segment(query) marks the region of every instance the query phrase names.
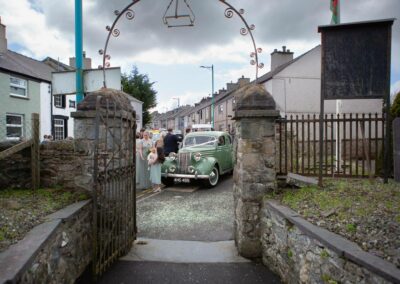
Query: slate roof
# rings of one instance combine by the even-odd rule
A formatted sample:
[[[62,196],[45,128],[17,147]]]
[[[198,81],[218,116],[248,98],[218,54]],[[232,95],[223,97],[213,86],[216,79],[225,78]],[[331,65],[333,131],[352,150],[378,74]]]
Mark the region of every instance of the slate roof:
[[[69,71],[73,71],[76,69],[72,67],[61,62],[50,57],[46,57],[42,62],[50,66],[53,70],[55,72]]]
[[[42,62],[15,52],[13,51],[9,50],[0,56],[0,69],[6,70],[11,72],[29,77],[43,81],[51,82],[51,74],[54,70],[48,65]]]

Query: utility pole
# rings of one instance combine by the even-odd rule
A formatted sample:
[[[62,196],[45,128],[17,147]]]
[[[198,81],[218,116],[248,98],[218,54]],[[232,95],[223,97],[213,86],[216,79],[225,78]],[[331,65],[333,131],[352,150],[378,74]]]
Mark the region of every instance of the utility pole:
[[[82,101],[84,97],[83,80],[83,39],[82,16],[82,0],[75,0],[75,47],[76,69],[76,104]]]

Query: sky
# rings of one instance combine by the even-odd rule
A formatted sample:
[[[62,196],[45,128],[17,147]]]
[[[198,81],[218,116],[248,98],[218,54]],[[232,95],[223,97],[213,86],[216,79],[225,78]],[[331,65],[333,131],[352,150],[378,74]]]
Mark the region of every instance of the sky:
[[[119,37],[111,37],[108,52],[111,57],[111,66],[121,66],[123,73],[129,73],[135,65],[141,73],[147,74],[157,93],[157,111],[164,112],[176,107],[179,101],[180,105],[193,104],[211,93],[211,71],[200,67],[214,65],[215,75],[215,90],[225,87],[227,82],[236,82],[241,75],[255,80],[255,68],[250,65],[250,54],[253,50],[250,37],[240,35],[243,24],[237,14],[231,18],[224,17],[225,4],[218,0],[186,0],[195,15],[194,27],[176,28],[169,28],[163,24],[163,17],[171,0],[142,0],[132,7],[136,16],[131,21],[122,16],[117,25],[120,32]],[[249,24],[256,25],[253,33],[257,46],[263,49],[258,60],[266,65],[260,71],[260,76],[270,70],[270,53],[285,46],[292,51],[296,57],[320,44],[320,35],[317,31],[318,26],[330,24],[329,0],[228,0],[237,10],[244,9],[243,16]],[[0,11],[1,21],[7,28],[8,48],[15,51],[39,60],[49,56],[66,63],[75,54],[74,35],[74,0],[0,0]],[[392,49],[391,93],[400,89],[400,0],[341,0],[341,23],[391,18],[398,18],[393,26]],[[105,27],[112,24],[115,18],[114,10],[121,10],[133,1],[127,0],[83,0],[83,47],[88,57],[92,58],[92,66],[96,68],[102,59],[97,50],[104,48],[107,32]],[[183,0],[179,0],[179,12],[186,15],[188,11]],[[166,14],[174,13],[173,9]]]

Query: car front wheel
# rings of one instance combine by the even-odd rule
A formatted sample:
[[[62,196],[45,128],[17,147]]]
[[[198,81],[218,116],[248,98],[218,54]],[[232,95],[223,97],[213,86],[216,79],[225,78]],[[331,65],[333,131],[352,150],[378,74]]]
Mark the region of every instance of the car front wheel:
[[[217,167],[216,164],[213,168],[212,172],[211,172],[208,180],[206,180],[206,186],[212,188],[210,187],[214,187],[218,184],[219,178],[219,172]]]

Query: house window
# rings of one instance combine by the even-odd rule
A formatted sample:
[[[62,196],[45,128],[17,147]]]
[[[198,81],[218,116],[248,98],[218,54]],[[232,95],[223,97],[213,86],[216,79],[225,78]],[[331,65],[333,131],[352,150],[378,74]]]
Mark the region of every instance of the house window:
[[[224,110],[223,108],[223,104],[221,104],[220,106],[219,104],[218,111],[219,109],[219,114],[222,114]]]
[[[69,100],[69,107],[72,108],[76,108],[76,102],[72,100]]]
[[[232,109],[235,109],[236,101],[236,100],[234,97],[232,100]]]
[[[23,115],[15,114],[7,114],[6,117],[6,133],[7,139],[18,139],[23,136]]]
[[[57,140],[63,140],[65,137],[65,120],[61,119],[54,119],[54,132],[55,136],[54,139]]]
[[[200,119],[203,119],[203,110],[200,110]]]
[[[65,100],[65,96],[63,95],[55,95],[54,98],[54,106],[58,108],[65,108],[66,106]]]
[[[209,119],[210,108],[208,106],[206,109],[206,119]]]
[[[10,95],[14,96],[27,98],[28,97],[27,88],[27,80],[22,79],[14,77],[10,77]]]

